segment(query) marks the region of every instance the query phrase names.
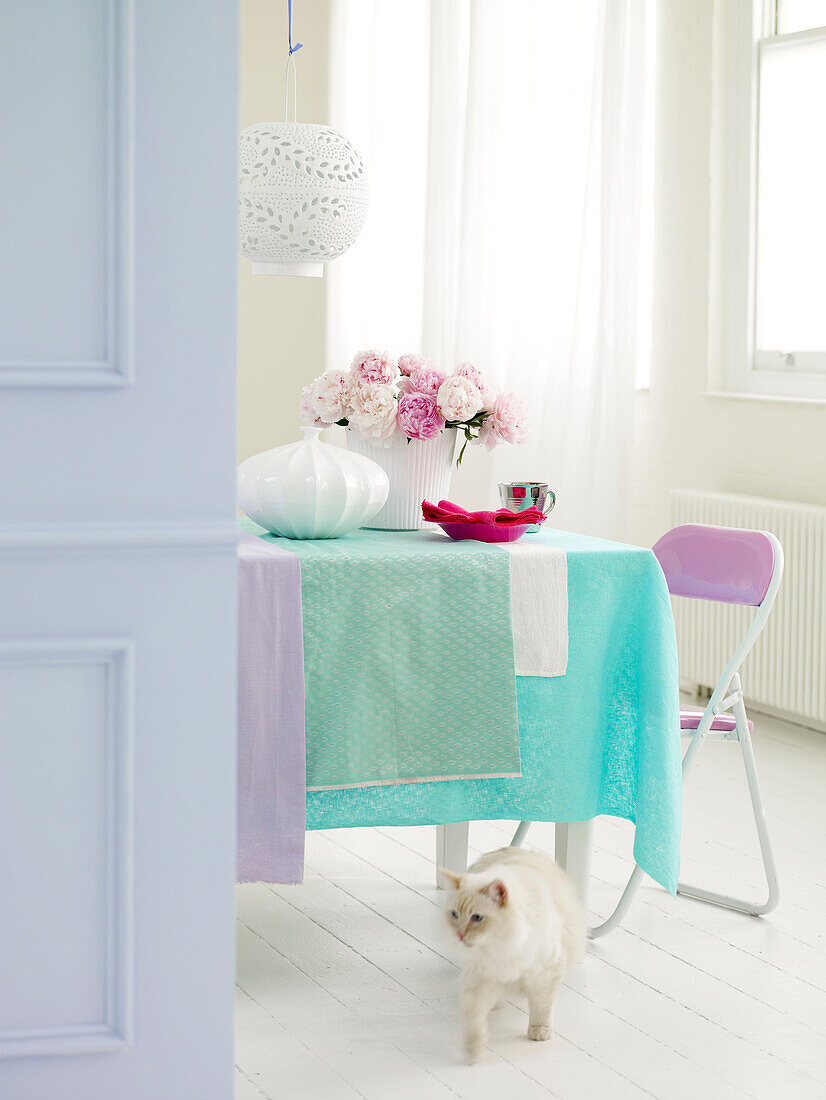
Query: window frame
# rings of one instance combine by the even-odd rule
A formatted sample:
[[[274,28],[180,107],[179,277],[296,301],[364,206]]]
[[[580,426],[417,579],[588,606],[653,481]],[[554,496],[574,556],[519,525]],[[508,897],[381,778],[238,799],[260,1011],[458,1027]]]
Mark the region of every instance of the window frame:
[[[826,402],[826,351],[756,349],[756,254],[760,61],[764,50],[780,48],[792,42],[826,38],[826,27],[777,35],[778,0],[727,0],[719,6],[714,29],[712,136],[712,195],[709,333],[710,392],[769,399]]]

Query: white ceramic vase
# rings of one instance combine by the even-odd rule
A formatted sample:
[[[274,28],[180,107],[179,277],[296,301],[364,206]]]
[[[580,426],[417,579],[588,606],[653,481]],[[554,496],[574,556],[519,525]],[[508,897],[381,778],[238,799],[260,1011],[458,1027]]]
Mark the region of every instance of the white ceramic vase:
[[[295,539],[322,539],[338,537],[366,523],[382,508],[389,491],[389,480],[384,470],[369,458],[319,441],[320,427],[303,427],[304,440],[251,456],[238,468],[238,502],[245,514],[272,533]]]
[[[421,502],[426,499],[436,503],[448,495],[457,437],[456,428],[444,430],[433,440],[409,440],[399,431],[394,432],[391,445],[384,449],[360,437],[352,429],[346,432],[348,450],[370,458],[381,467],[389,477],[390,489],[385,505],[363,526],[376,529],[403,530],[423,529],[426,525],[421,515]]]

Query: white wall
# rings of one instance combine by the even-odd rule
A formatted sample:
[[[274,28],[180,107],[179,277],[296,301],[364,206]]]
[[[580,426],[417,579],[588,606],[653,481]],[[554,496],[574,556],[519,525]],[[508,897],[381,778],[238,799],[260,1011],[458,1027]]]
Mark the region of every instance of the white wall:
[[[655,284],[652,389],[638,394],[634,427],[638,441],[636,458],[628,473],[628,538],[649,545],[668,527],[668,491],[674,487],[718,490],[826,504],[826,407],[706,397],[710,237],[712,58],[713,0],[660,0],[658,11],[658,75]],[[239,361],[240,457],[296,438],[295,410],[301,386],[324,367],[325,280],[250,277],[248,261],[241,261]],[[286,0],[242,0],[242,125],[281,114]],[[326,112],[330,0],[304,0],[298,7],[297,37],[307,44],[298,55],[300,118],[322,122]],[[475,451],[453,482],[454,493],[470,506],[490,505],[495,499],[492,457]],[[516,453],[510,459],[513,477],[522,474]]]

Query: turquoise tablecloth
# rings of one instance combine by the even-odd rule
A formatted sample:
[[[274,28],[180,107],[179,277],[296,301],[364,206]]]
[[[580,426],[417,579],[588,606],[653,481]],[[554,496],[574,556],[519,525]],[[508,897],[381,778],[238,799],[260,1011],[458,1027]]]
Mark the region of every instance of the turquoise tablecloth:
[[[355,826],[436,824],[479,819],[519,819],[549,821],[582,821],[606,813],[636,822],[634,856],[645,872],[673,893],[678,879],[681,808],[680,747],[676,643],[670,602],[662,572],[651,551],[557,531],[545,531],[529,537],[563,547],[568,557],[569,655],[567,675],[556,678],[516,678],[522,778],[471,780],[313,792],[307,794],[307,828],[314,829]],[[457,642],[467,647],[469,660],[485,638],[463,631]],[[308,748],[315,733],[307,727]]]

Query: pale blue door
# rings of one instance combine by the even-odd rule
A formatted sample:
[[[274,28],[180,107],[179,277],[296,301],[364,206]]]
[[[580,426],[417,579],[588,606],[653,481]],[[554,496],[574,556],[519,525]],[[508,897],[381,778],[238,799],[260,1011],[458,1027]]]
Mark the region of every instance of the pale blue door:
[[[237,79],[237,0],[0,0],[0,1096],[5,1100],[229,1100],[232,1093],[235,651],[234,419]]]

